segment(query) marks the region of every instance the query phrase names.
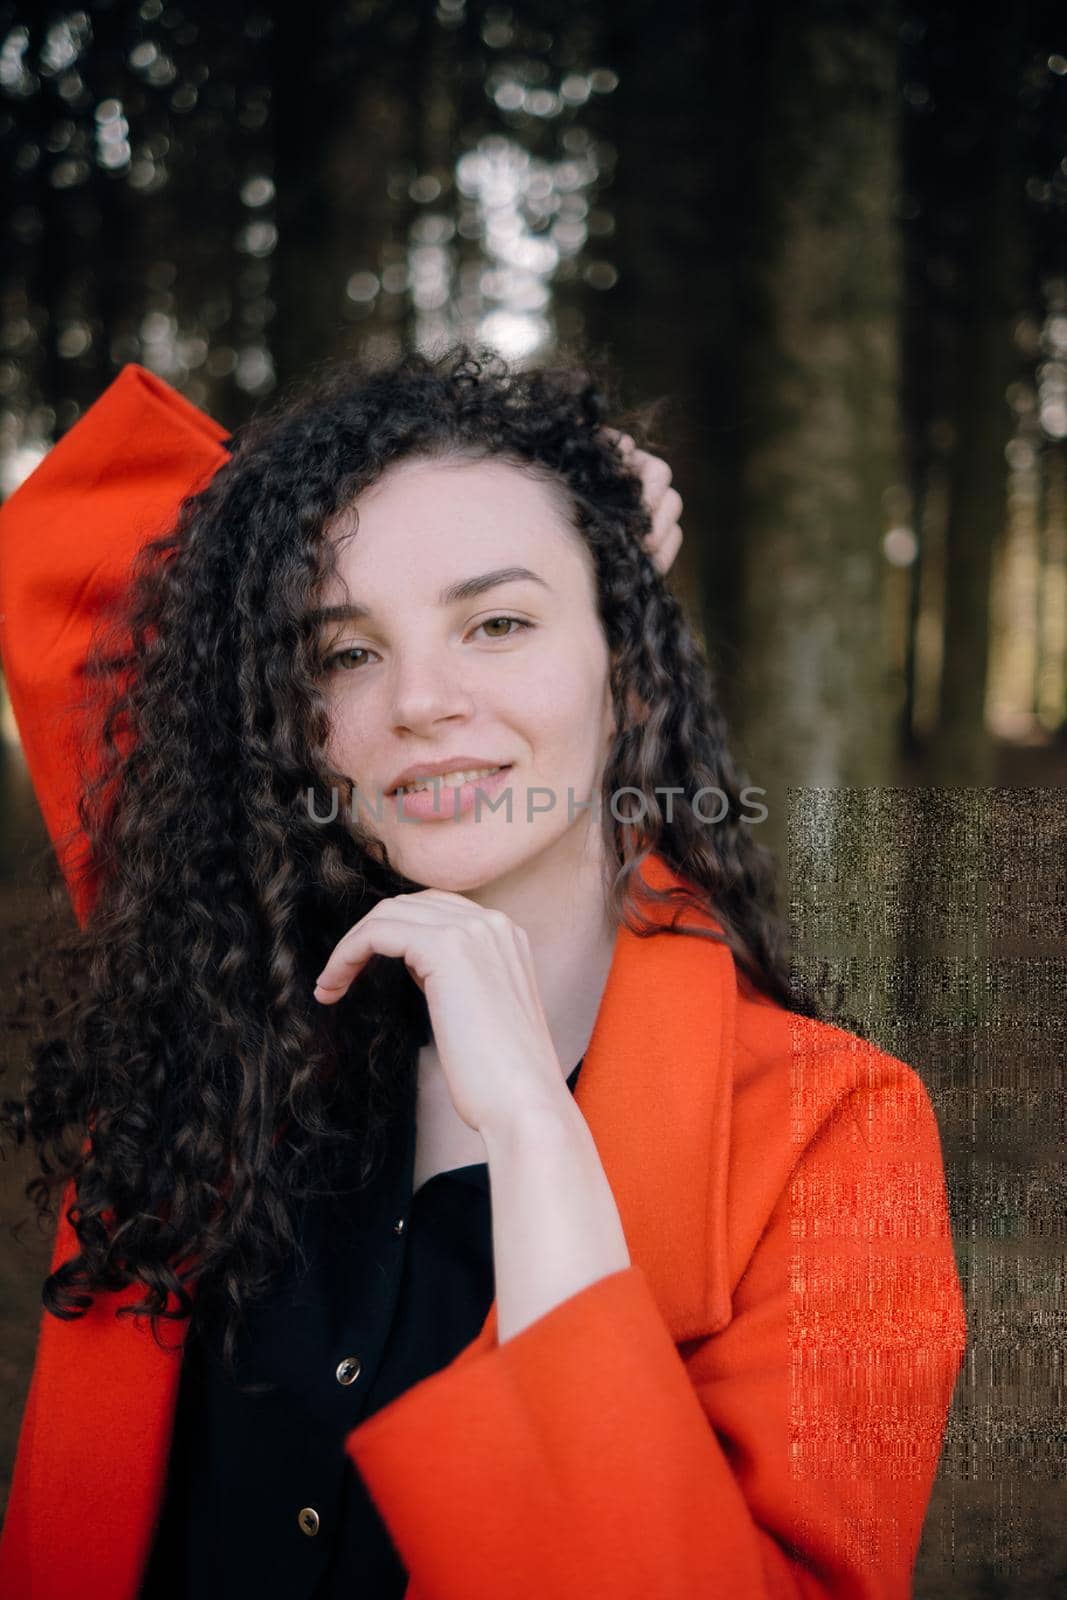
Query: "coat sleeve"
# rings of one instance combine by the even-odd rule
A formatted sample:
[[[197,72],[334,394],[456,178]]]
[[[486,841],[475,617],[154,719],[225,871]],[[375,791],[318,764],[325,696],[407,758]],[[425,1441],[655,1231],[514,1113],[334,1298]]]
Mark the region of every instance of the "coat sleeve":
[[[226,431],[162,380],[135,364],[128,364],[0,509],[0,658],[30,777],[80,921],[92,905],[90,887],[79,874],[78,773],[92,764],[94,732],[85,719],[84,671],[93,628],[122,596],[137,551],[173,524],[183,498],[201,488],[227,458]],[[136,1284],[119,1297],[100,1296],[84,1320],[70,1324],[43,1313],[0,1544],[0,1590],[6,1597],[42,1592],[41,1551],[50,1550],[48,1593],[79,1593],[88,1541],[118,1593],[133,1592],[137,1573],[125,1564],[144,1555],[137,1542],[148,1527],[166,1457],[153,1450],[161,1409],[173,1411],[177,1364],[161,1383],[156,1344],[146,1336],[124,1341],[122,1369],[108,1363],[87,1374],[85,1328],[113,1318],[116,1305],[141,1293]],[[96,1416],[121,1416],[136,1394],[137,1412],[131,1426],[143,1435],[146,1472],[126,1485],[119,1524],[88,1515],[79,1545],[56,1550],[52,1535],[69,1506],[82,1506],[96,1466],[48,1447],[59,1417],[74,1430],[78,1450],[92,1457]],[[76,1195],[68,1182],[61,1202],[50,1270],[78,1252],[77,1239],[66,1215]],[[68,1375],[80,1372],[77,1398],[88,1406],[84,1429],[73,1428]]]
[[[6,686],[37,800],[80,918],[86,913],[91,895],[77,875],[81,846],[77,809],[80,763],[91,769],[95,737],[86,723],[84,670],[93,628],[123,595],[137,551],[172,525],[183,498],[204,486],[228,455],[225,430],[157,376],[129,363],[0,508],[0,650]]]
[[[894,1061],[886,1082],[842,1096],[801,1152],[734,1292],[732,1320],[720,1332],[676,1346],[638,1263],[600,1279],[515,1335],[423,1380],[348,1434],[347,1446],[411,1574],[411,1600],[779,1600],[905,1600],[966,1339],[966,1319],[953,1251],[937,1123],[922,1083],[911,1069]]]

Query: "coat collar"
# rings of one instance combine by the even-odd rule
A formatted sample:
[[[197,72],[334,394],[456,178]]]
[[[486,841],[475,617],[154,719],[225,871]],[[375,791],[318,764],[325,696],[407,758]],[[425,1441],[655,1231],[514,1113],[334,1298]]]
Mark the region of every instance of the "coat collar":
[[[594,1137],[619,1210],[633,1263],[641,1266],[676,1343],[721,1328],[731,1315],[726,1246],[726,1204],[736,992],[733,959],[724,944],[696,936],[642,937],[624,924],[618,928],[610,971],[574,1095]],[[32,1573],[31,1600],[54,1600],[73,1591],[95,1600],[132,1600],[138,1591],[164,1490],[186,1322],[166,1326],[164,1349],[152,1338],[144,1318],[114,1315],[140,1296],[136,1287],[98,1296],[85,1318],[66,1322],[44,1315],[0,1562],[0,1572]],[[684,882],[661,857],[651,856],[641,865],[640,878],[655,889]],[[478,1336],[454,1359],[466,1361],[496,1342],[495,1302]],[[640,898],[641,909],[654,924],[670,924],[678,909]],[[73,1232],[61,1218],[53,1264],[74,1252]],[[687,908],[682,925],[722,932],[719,923]],[[49,1550],[48,1571],[41,1573],[32,1551]]]
[[[620,927],[612,965],[575,1097],[590,1126],[617,1203],[633,1261],[642,1267],[675,1342],[720,1330],[732,1316],[726,1232],[735,1017],[737,992],[733,958],[726,944],[697,934],[642,938]],[[684,880],[658,855],[643,864],[642,876],[654,888],[682,887]],[[721,923],[704,913],[687,909],[680,925],[722,934]],[[650,917],[663,926],[678,918],[677,908],[648,905]]]
[[[737,995],[733,958],[725,943],[694,935],[640,936],[624,924],[619,927],[608,977],[574,1096],[592,1132],[619,1211],[632,1262],[641,1266],[675,1343],[721,1330],[732,1316],[726,1233],[728,1164],[733,1083],[733,1044]],[[683,886],[685,880],[657,853],[641,864],[640,879],[657,890]],[[471,1359],[497,1342],[495,1300],[478,1336],[455,1360]],[[643,915],[663,927],[679,917],[678,909],[640,897]],[[721,924],[706,914],[686,908],[680,926],[722,932]]]

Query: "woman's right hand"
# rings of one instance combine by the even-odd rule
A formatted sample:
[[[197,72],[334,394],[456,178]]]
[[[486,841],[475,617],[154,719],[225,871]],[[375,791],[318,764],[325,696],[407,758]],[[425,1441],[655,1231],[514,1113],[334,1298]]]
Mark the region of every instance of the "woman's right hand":
[[[681,547],[683,536],[679,521],[683,507],[682,496],[671,486],[672,470],[664,459],[637,448],[632,436],[604,427],[603,432],[617,442],[627,464],[637,472],[643,484],[645,500],[652,515],[652,530],[644,541],[644,548],[659,572],[664,575],[671,567]]]

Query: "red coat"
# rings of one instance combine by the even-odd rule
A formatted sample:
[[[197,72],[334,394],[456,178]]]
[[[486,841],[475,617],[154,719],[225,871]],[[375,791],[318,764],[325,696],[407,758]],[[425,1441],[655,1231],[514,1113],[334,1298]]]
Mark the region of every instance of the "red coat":
[[[904,1600],[967,1336],[935,1117],[922,1083],[908,1066],[848,1033],[753,997],[723,946],[670,934],[643,941],[622,928],[575,1097],[592,1130],[623,1221],[633,1263],[570,1297],[501,1346],[493,1307],[480,1335],[452,1361],[351,1431],[346,1442],[410,1574],[409,1600]],[[99,593],[114,589],[136,545],[161,527],[182,495],[220,464],[222,431],[151,374],[129,365],[0,512],[0,646],[34,781],[54,839],[72,824],[74,794],[55,719],[73,693]],[[0,1553],[0,1593],[14,1600],[135,1600],[162,1500],[181,1356],[160,1351],[141,1320],[115,1318],[115,1307],[140,1295],[101,1295],[86,1318],[66,1323],[44,1314]],[[658,856],[645,869],[654,884],[679,881]],[[59,1223],[55,1261],[74,1248],[69,1224]],[[166,1330],[179,1346],[184,1323]]]

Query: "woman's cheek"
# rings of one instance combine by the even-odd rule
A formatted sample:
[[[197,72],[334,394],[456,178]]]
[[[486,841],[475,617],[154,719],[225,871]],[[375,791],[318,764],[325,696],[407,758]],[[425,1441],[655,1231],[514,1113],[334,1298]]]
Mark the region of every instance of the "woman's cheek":
[[[361,752],[367,752],[369,728],[365,712],[356,710],[351,698],[336,692],[329,707],[330,731],[327,747],[328,758],[333,766],[355,781],[358,777],[357,769]]]

